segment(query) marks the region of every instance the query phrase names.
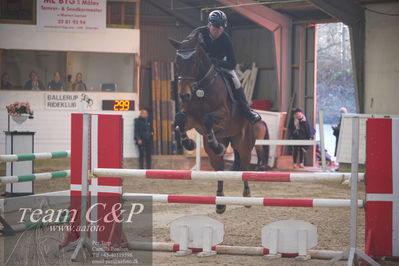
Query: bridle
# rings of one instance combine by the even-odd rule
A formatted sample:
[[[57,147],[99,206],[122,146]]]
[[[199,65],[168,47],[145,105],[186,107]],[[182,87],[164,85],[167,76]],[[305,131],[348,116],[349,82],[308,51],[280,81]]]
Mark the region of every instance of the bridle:
[[[196,48],[193,48],[189,49],[185,49],[177,50],[176,53],[177,56],[182,58],[183,60],[187,60],[191,58],[197,51],[197,49]],[[195,77],[187,76],[189,77],[178,76],[178,80],[180,81],[189,80],[197,80],[197,78]],[[197,67],[197,73],[198,71],[198,65]]]
[[[200,95],[196,93],[198,90],[202,90],[212,84],[216,77],[218,73],[214,65],[212,63],[212,65],[207,72],[202,78],[198,80],[196,77],[188,76],[178,76],[178,82],[188,80],[196,81],[192,84],[192,88],[193,94]],[[181,57],[182,59],[187,60],[197,52],[197,48],[194,48],[190,49],[186,49],[178,50],[176,51],[176,55]],[[198,65],[200,64],[197,64],[197,74],[198,72]]]

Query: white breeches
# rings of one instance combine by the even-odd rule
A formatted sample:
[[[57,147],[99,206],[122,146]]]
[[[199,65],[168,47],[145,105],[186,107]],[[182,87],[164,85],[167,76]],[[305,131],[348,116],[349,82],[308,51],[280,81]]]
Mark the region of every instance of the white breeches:
[[[221,70],[231,75],[234,85],[235,89],[239,89],[241,87],[241,83],[235,71],[236,70],[230,70],[225,68],[221,68]]]

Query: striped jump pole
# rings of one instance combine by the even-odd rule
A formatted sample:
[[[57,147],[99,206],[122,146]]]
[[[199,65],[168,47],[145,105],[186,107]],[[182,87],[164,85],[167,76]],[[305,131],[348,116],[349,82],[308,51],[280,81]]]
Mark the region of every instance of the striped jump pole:
[[[65,170],[63,171],[58,171],[45,173],[31,174],[12,176],[6,176],[0,177],[0,183],[6,184],[11,183],[16,183],[30,181],[36,181],[53,179],[58,178],[70,177],[70,170]]]
[[[252,197],[230,197],[208,196],[184,195],[153,194],[132,193],[124,193],[122,197],[124,201],[136,200],[138,196],[142,198],[147,197],[151,198],[152,202],[167,203],[192,204],[229,205],[259,206],[289,207],[350,207],[351,203],[349,199],[300,199],[274,198]],[[358,200],[358,207],[362,208],[364,204],[362,200]]]
[[[119,177],[132,177],[137,178],[160,179],[192,180],[220,180],[229,181],[233,180],[244,181],[271,182],[300,182],[329,181],[342,182],[345,180],[350,178],[351,173],[326,173],[328,172],[312,173],[284,172],[250,172],[228,171],[201,171],[179,170],[153,170],[119,169],[96,168],[92,172],[94,176]],[[364,180],[364,174],[359,174],[359,180]]]
[[[70,151],[68,150],[66,151],[47,152],[41,153],[20,154],[12,154],[0,155],[0,162],[11,162],[21,161],[42,160],[48,159],[65,158],[70,158]]]
[[[218,254],[241,255],[261,256],[269,254],[269,249],[261,247],[237,246],[221,245],[212,246],[212,250],[216,250]],[[128,242],[128,248],[132,250],[162,251],[167,252],[175,252],[179,250],[179,243],[163,242],[135,242],[131,241],[133,242]],[[341,251],[325,250],[307,250],[307,254],[311,255],[312,259],[330,259],[342,253]],[[282,254],[283,257],[296,257],[298,254]],[[200,252],[203,250],[200,248],[194,248],[190,250],[192,250],[195,252]]]

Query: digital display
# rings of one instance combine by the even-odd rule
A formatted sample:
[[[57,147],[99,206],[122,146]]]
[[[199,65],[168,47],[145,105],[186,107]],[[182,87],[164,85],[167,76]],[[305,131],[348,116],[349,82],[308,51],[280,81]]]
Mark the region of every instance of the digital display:
[[[132,100],[103,100],[102,103],[102,110],[113,111],[134,111],[135,106],[134,105],[134,101]]]

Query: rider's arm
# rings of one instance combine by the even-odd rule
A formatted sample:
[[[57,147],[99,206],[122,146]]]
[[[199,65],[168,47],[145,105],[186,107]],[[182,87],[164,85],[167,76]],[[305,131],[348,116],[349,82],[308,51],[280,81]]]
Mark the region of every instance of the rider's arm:
[[[216,59],[217,58],[212,58],[212,62],[216,65],[220,67],[225,68],[231,70],[235,69],[236,64],[236,60],[232,43],[231,38],[226,35],[224,36],[223,37],[223,44],[225,51],[225,56],[224,60]]]

